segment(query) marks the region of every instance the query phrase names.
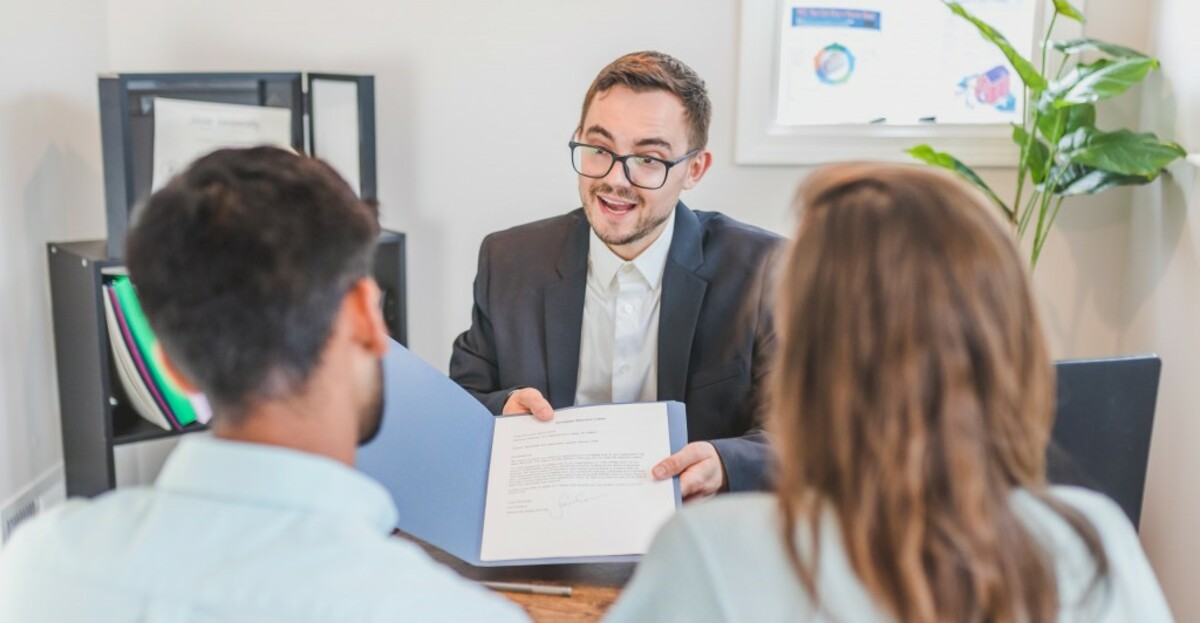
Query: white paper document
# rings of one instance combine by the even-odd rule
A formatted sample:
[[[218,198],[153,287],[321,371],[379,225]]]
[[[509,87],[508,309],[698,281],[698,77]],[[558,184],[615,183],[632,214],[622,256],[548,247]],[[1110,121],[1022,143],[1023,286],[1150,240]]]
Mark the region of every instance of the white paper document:
[[[643,554],[660,526],[676,511],[673,481],[654,481],[650,472],[654,465],[671,454],[667,410],[665,403],[646,403],[572,408],[556,412],[553,421],[541,422],[528,415],[497,418],[493,436],[480,559],[486,561],[514,559]]]
[[[154,143],[152,189],[156,191],[168,182],[170,178],[187,167],[196,159],[220,148],[242,148],[269,145],[291,150],[291,110],[282,108],[179,100],[155,97],[154,110]]]

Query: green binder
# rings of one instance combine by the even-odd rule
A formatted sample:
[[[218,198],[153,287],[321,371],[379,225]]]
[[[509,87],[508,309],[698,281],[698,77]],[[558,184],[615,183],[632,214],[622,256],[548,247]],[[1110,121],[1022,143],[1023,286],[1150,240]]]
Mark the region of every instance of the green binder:
[[[154,381],[180,425],[185,426],[196,421],[197,417],[188,395],[181,390],[164,371],[162,362],[155,355],[156,338],[140,306],[134,287],[126,276],[114,277],[112,284],[133,338]]]

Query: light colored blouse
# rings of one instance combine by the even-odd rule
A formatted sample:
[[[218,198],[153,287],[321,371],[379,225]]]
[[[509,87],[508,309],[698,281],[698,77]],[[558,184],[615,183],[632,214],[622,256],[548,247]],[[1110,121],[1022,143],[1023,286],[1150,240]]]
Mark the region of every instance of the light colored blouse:
[[[879,606],[854,573],[846,553],[833,511],[827,508],[821,520],[819,566],[816,575],[820,606],[817,611],[791,568],[782,543],[776,497],[765,493],[725,495],[684,509],[661,530],[630,583],[609,614],[607,621],[673,621],[836,622],[892,621],[892,616]],[[1053,487],[1050,494],[1081,512],[1096,527],[1109,561],[1109,581],[1087,594],[1094,566],[1083,542],[1063,519],[1026,491],[1013,492],[1010,504],[1055,560],[1060,609],[1059,621],[1098,623],[1136,621],[1150,623],[1172,620],[1166,601],[1128,519],[1114,502],[1096,493],[1077,488]],[[811,559],[808,522],[802,520],[797,539],[802,559]]]

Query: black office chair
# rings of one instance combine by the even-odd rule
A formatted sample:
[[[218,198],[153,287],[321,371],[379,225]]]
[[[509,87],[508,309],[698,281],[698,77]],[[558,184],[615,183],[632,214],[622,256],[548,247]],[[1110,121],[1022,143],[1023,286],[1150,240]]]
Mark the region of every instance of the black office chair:
[[[1083,486],[1106,494],[1118,503],[1136,528],[1139,524],[1161,364],[1157,355],[1120,358],[1060,361],[1056,363],[1058,402],[1051,443],[1047,452],[1048,477],[1052,483]]]

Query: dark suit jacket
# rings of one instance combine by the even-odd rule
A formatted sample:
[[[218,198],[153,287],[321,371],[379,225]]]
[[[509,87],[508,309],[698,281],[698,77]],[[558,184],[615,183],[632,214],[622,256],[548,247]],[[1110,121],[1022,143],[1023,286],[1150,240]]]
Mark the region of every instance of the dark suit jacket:
[[[760,425],[759,412],[766,363],[775,338],[767,293],[780,236],[738,222],[719,213],[694,212],[680,202],[676,208],[675,229],[662,280],[658,353],[658,398],[686,403],[689,440],[711,440],[723,460],[730,491],[760,489],[767,485],[768,448]],[[555,408],[571,406],[575,398],[587,272],[589,225],[581,208],[570,213],[491,234],[481,243],[471,328],[456,339],[450,364],[450,376],[496,414],[500,413],[510,391],[523,386],[538,388]]]

